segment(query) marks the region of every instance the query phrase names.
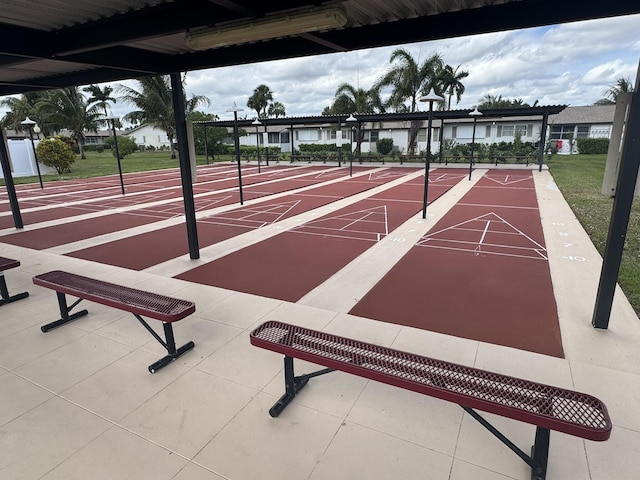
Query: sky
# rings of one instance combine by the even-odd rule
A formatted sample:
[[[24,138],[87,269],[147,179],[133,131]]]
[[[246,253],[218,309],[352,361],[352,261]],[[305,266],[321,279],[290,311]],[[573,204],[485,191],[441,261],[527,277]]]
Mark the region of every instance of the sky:
[[[275,100],[284,104],[287,116],[320,115],[325,107],[330,106],[339,84],[346,83],[368,90],[390,67],[389,59],[394,49],[404,48],[419,62],[436,53],[441,55],[445,63],[469,72],[469,76],[462,81],[466,89],[458,105],[453,98],[451,108],[473,108],[487,94],[510,99],[520,98],[532,105],[537,99],[539,105],[562,105],[579,106],[592,104],[604,96],[604,92],[621,77],[628,78],[634,85],[640,59],[640,15],[628,16],[495,33],[340,53],[189,72],[186,76],[186,96],[203,95],[210,99],[212,105],[198,109],[218,115],[221,120],[232,119],[234,114],[226,112],[234,102],[245,111],[239,113],[240,117],[254,118],[255,114],[245,103],[259,84],[269,85]],[[114,115],[122,116],[134,108],[126,104],[117,103],[112,107]],[[136,88],[135,81],[122,82]]]

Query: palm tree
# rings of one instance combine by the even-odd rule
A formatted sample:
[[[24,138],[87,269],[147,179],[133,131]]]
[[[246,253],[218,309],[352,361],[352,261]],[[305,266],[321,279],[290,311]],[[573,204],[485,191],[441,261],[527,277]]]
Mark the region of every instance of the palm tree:
[[[268,107],[268,116],[271,118],[285,117],[286,115],[285,106],[280,102],[272,102]]]
[[[398,111],[416,112],[419,97],[429,92],[432,87],[436,93],[441,94],[440,74],[444,67],[442,57],[438,54],[433,54],[421,63],[415,60],[406,49],[396,49],[391,53],[390,63],[397,62],[376,83],[374,87],[378,90],[388,87],[392,87],[391,94],[386,104]],[[409,133],[409,153],[414,154],[416,146],[416,139],[420,125],[419,121],[412,121]],[[405,104],[409,100],[409,107]]]
[[[477,108],[481,110],[494,109],[526,108],[538,106],[539,100],[537,100],[531,105],[527,103],[521,98],[511,100],[507,98],[503,98],[502,95],[495,96],[490,94],[485,94],[477,105]]]
[[[49,92],[39,91],[24,93],[19,97],[7,97],[0,100],[0,106],[7,108],[9,110],[0,121],[0,125],[4,128],[12,129],[18,132],[25,130],[25,127],[20,123],[28,117],[35,121],[41,127],[43,134],[47,135],[50,131],[49,127],[46,123],[46,116],[43,114],[41,106],[43,100],[49,96]]]
[[[109,117],[108,108],[108,102],[116,103],[116,99],[110,96],[113,91],[113,88],[109,86],[105,86],[103,90],[97,85],[92,84],[84,88],[82,90],[91,94],[90,98],[87,101],[89,105],[95,103],[96,105],[104,110],[105,117]]]
[[[454,68],[446,64],[440,73],[440,79],[442,91],[448,95],[447,110],[451,110],[451,99],[454,94],[456,95],[457,103],[459,103],[462,95],[465,91],[465,87],[462,83],[461,80],[469,75],[469,71],[458,71],[460,65]]]
[[[273,94],[270,89],[267,85],[262,84],[254,89],[252,96],[248,99],[247,104],[248,107],[256,111],[258,118],[263,119],[267,119],[267,110],[269,105],[273,100]]]
[[[626,93],[633,92],[633,85],[629,78],[620,77],[616,80],[616,84],[610,87],[603,92],[604,98],[601,99],[594,103],[594,105],[607,105],[616,104],[618,95],[622,93]]]
[[[96,132],[101,115],[96,105],[89,107],[79,87],[68,87],[61,89],[52,91],[48,97],[42,101],[41,106],[42,110],[47,116],[47,120],[55,130],[68,129],[71,133],[73,138],[77,144],[82,159],[87,159],[84,152],[85,136],[85,132],[88,131]]]
[[[147,123],[165,132],[170,143],[171,159],[177,159],[174,143],[176,132],[176,127],[171,88],[170,76],[144,77],[136,80],[140,86],[139,90],[123,85],[118,86],[118,91],[124,94],[118,99],[138,108],[125,115],[123,119],[136,125]],[[194,95],[189,99],[184,101],[187,118],[200,104],[208,106],[210,102],[207,97]]]

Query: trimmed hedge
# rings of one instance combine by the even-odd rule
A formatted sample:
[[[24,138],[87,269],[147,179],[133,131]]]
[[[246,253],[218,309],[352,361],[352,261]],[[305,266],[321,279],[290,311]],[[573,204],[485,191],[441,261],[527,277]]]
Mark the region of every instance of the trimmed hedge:
[[[578,150],[580,154],[607,154],[609,146],[609,139],[603,138],[577,138],[577,144]]]

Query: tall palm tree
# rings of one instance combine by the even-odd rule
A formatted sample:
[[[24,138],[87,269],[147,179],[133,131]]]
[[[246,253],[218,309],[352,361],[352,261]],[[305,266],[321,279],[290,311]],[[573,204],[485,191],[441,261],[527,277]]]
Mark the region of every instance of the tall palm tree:
[[[286,113],[285,106],[280,102],[275,101],[277,102],[274,102],[269,105],[267,114],[271,118],[286,117]]]
[[[52,91],[48,97],[42,101],[41,106],[43,111],[47,116],[48,122],[57,130],[66,129],[70,131],[74,140],[77,144],[82,159],[87,159],[84,152],[85,136],[85,132],[89,131],[96,132],[100,119],[101,115],[96,105],[89,107],[79,87],[67,87],[62,89]]]
[[[441,95],[440,73],[443,69],[444,65],[441,55],[434,54],[427,58],[421,63],[415,60],[407,50],[401,48],[393,51],[390,58],[390,63],[394,65],[378,80],[374,86],[379,91],[388,87],[393,88],[386,104],[397,111],[403,111],[416,112],[418,99],[432,88]],[[414,154],[416,146],[416,139],[420,125],[419,121],[412,121],[409,133],[409,153]]]
[[[262,119],[266,119],[268,114],[268,106],[273,100],[273,93],[267,85],[262,84],[255,88],[253,93],[246,103],[248,107],[256,111],[258,118]]]
[[[465,91],[465,87],[461,81],[469,75],[469,71],[459,71],[460,65],[454,68],[449,65],[445,65],[440,74],[441,89],[448,95],[447,110],[451,110],[451,99],[454,94],[456,95],[457,103],[459,103],[462,95]]]
[[[97,85],[92,84],[84,88],[83,87],[83,91],[90,93],[90,97],[87,101],[89,105],[94,103],[100,108],[104,110],[105,117],[109,117],[108,108],[108,102],[116,103],[117,101],[114,97],[110,97],[114,87],[106,86],[102,89]]]
[[[170,76],[144,77],[137,80],[140,90],[120,84],[117,88],[122,95],[118,99],[137,108],[123,117],[124,120],[137,125],[147,123],[165,132],[170,143],[171,159],[177,158],[174,145],[174,141],[176,134],[176,127],[172,96]],[[210,105],[208,97],[194,95],[189,99],[184,100],[187,118],[200,105]]]
[[[617,98],[619,94],[624,93],[633,92],[633,85],[629,78],[620,77],[616,80],[616,84],[610,87],[603,92],[604,98],[601,99],[594,103],[594,105],[607,105],[616,104]]]

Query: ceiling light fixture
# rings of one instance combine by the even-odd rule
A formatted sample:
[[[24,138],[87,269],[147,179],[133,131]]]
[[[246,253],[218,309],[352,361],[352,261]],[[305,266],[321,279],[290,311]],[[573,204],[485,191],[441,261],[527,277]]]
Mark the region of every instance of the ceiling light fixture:
[[[185,39],[186,45],[195,50],[203,50],[288,36],[342,27],[346,24],[347,18],[344,9],[335,6],[288,14],[261,18],[253,21],[233,24],[217,27],[198,29],[186,33]]]

